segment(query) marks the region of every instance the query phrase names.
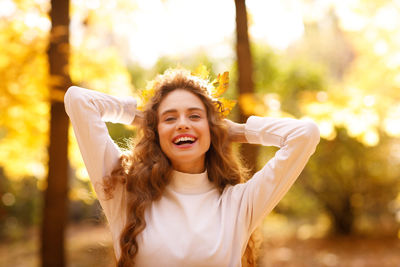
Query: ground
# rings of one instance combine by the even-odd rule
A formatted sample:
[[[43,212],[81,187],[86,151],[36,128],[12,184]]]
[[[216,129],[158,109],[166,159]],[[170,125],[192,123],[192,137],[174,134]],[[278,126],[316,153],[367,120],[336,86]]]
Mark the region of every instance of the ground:
[[[281,237],[277,235],[273,237],[269,236],[263,241],[259,267],[304,267],[334,266],[343,267],[400,267],[400,240],[396,238],[378,238],[370,239],[357,237],[325,238],[312,238],[301,240],[294,237]],[[113,266],[113,252],[111,246],[111,237],[106,227],[99,225],[74,225],[69,227],[67,234],[67,251],[68,267],[108,267]],[[0,243],[0,266],[31,267],[39,266],[38,249],[38,238],[37,229],[32,229],[26,240],[10,243]]]
[[[379,267],[400,267],[400,240],[392,238],[376,239],[355,238],[343,237],[341,238],[297,240],[299,239],[279,240],[268,240],[264,241],[263,258],[261,266],[266,267],[299,267],[318,266]]]

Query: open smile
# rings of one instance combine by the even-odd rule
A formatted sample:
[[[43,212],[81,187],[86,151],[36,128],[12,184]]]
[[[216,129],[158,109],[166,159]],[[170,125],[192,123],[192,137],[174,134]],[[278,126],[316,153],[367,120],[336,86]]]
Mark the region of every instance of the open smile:
[[[197,137],[194,136],[189,134],[182,134],[175,137],[174,137],[172,141],[175,146],[179,148],[188,148],[193,146],[197,141]]]

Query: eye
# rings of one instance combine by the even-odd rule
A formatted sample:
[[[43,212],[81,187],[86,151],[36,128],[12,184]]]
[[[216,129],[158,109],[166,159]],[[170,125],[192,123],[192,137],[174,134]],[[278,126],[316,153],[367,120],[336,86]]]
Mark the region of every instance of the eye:
[[[173,117],[169,116],[170,117],[166,117],[164,120],[164,121],[169,122],[173,121],[177,118]]]
[[[189,117],[190,119],[197,120],[201,118],[201,116],[197,114],[191,114]]]

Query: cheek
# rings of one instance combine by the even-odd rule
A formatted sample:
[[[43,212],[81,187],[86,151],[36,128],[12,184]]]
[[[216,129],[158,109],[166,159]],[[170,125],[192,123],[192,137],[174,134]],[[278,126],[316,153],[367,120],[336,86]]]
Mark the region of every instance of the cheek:
[[[171,145],[172,144],[170,140],[171,140],[173,133],[173,127],[169,127],[168,125],[160,125],[157,127],[158,131],[158,135],[160,147],[163,152],[167,155],[170,155]]]
[[[167,139],[168,139],[166,135],[167,134],[164,127],[160,126],[159,125],[157,131],[158,129],[159,142],[162,149],[164,145]]]
[[[204,131],[203,129],[204,132],[205,140],[207,143],[207,145],[210,145],[211,141],[211,135],[210,131],[209,126],[207,123],[204,127]]]

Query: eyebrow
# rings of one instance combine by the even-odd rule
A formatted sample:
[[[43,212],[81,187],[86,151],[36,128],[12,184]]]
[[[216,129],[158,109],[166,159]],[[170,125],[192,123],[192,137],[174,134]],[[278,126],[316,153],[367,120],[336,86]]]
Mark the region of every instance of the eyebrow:
[[[160,116],[162,116],[168,113],[174,113],[179,111],[176,109],[169,109],[167,110],[163,112],[162,112]],[[200,111],[205,112],[205,110],[201,108],[197,107],[190,107],[192,108],[188,108],[187,111]]]

